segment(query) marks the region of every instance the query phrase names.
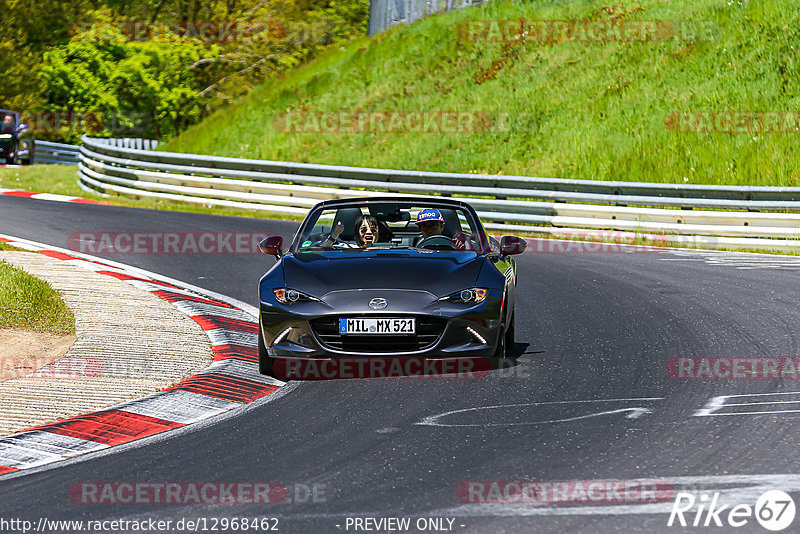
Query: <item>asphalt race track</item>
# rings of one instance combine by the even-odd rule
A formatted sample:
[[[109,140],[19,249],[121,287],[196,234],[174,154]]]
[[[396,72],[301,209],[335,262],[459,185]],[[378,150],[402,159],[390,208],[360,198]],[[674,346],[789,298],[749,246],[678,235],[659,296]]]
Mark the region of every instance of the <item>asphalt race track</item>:
[[[287,394],[228,419],[108,454],[0,481],[0,518],[86,520],[278,517],[280,532],[356,532],[348,518],[454,518],[450,532],[766,532],[752,517],[744,527],[667,527],[674,494],[660,503],[622,502],[474,502],[459,489],[471,481],[604,481],[657,480],[673,488],[752,505],[766,489],[779,489],[800,497],[800,455],[796,454],[800,425],[800,383],[791,378],[692,380],[670,378],[666,362],[677,357],[773,358],[798,356],[800,313],[800,259],[677,251],[657,252],[612,248],[610,253],[557,251],[518,255],[517,356],[511,366],[482,379],[333,380],[297,383]],[[236,218],[8,198],[0,198],[0,232],[66,248],[68,236],[77,232],[264,232],[292,237],[296,222]],[[289,489],[287,501],[276,504],[79,504],[69,498],[73,483],[90,482],[277,482]],[[256,281],[275,261],[263,255],[97,254],[178,279],[257,305]],[[316,500],[304,494],[308,488],[320,488]]]

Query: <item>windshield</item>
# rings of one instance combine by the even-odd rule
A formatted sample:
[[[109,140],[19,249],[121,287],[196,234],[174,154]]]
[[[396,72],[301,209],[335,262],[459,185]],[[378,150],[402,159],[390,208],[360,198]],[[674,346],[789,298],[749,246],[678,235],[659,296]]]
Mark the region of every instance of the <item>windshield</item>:
[[[434,251],[481,251],[481,242],[478,223],[469,211],[448,205],[395,203],[371,203],[360,206],[353,205],[318,210],[310,214],[299,240],[295,242],[294,252],[345,249],[357,250],[410,248]]]

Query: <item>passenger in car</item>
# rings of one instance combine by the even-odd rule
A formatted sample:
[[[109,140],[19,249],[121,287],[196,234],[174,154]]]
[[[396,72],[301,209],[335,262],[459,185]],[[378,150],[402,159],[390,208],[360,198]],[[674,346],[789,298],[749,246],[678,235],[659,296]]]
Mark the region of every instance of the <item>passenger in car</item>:
[[[355,239],[359,247],[363,248],[367,248],[371,246],[376,242],[380,241],[379,237],[380,233],[378,221],[376,218],[370,215],[363,215],[356,221],[354,235]]]
[[[370,215],[363,215],[356,221],[354,234],[355,240],[359,247],[363,248],[367,248],[377,243],[388,243],[394,237],[392,232],[385,223]]]

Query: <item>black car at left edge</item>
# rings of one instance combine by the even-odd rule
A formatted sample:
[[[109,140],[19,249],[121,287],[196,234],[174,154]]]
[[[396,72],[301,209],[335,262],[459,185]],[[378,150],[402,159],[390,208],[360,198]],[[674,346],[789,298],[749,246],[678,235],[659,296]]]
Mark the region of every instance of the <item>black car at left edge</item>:
[[[279,361],[283,370],[290,361],[336,364],[349,357],[403,359],[408,357],[445,360],[479,357],[491,362],[505,357],[514,346],[516,263],[511,256],[524,251],[526,243],[522,238],[507,235],[498,241],[488,235],[473,208],[464,201],[439,197],[376,197],[323,201],[310,210],[286,253],[281,235],[262,240],[261,250],[279,260],[259,281],[260,323],[258,338],[260,373],[271,374]],[[369,232],[364,221],[374,225],[378,235],[366,245],[358,239],[359,232]],[[439,235],[425,235],[420,232],[429,217],[435,217]]]
[[[18,113],[13,111],[0,109],[0,162],[4,161],[5,164],[12,165],[20,163],[27,165],[33,164],[35,156],[35,142],[33,134],[30,131],[28,125],[20,122],[20,118]]]

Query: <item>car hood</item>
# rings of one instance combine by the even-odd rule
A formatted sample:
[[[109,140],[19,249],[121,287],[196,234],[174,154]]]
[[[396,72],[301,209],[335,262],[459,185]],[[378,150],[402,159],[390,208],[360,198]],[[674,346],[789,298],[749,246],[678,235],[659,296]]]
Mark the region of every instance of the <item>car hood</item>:
[[[434,252],[405,249],[401,251],[332,251],[300,253],[284,257],[284,278],[287,287],[299,290],[321,298],[330,292],[357,289],[403,289],[427,291],[439,297],[474,286],[484,259],[473,252]]]

